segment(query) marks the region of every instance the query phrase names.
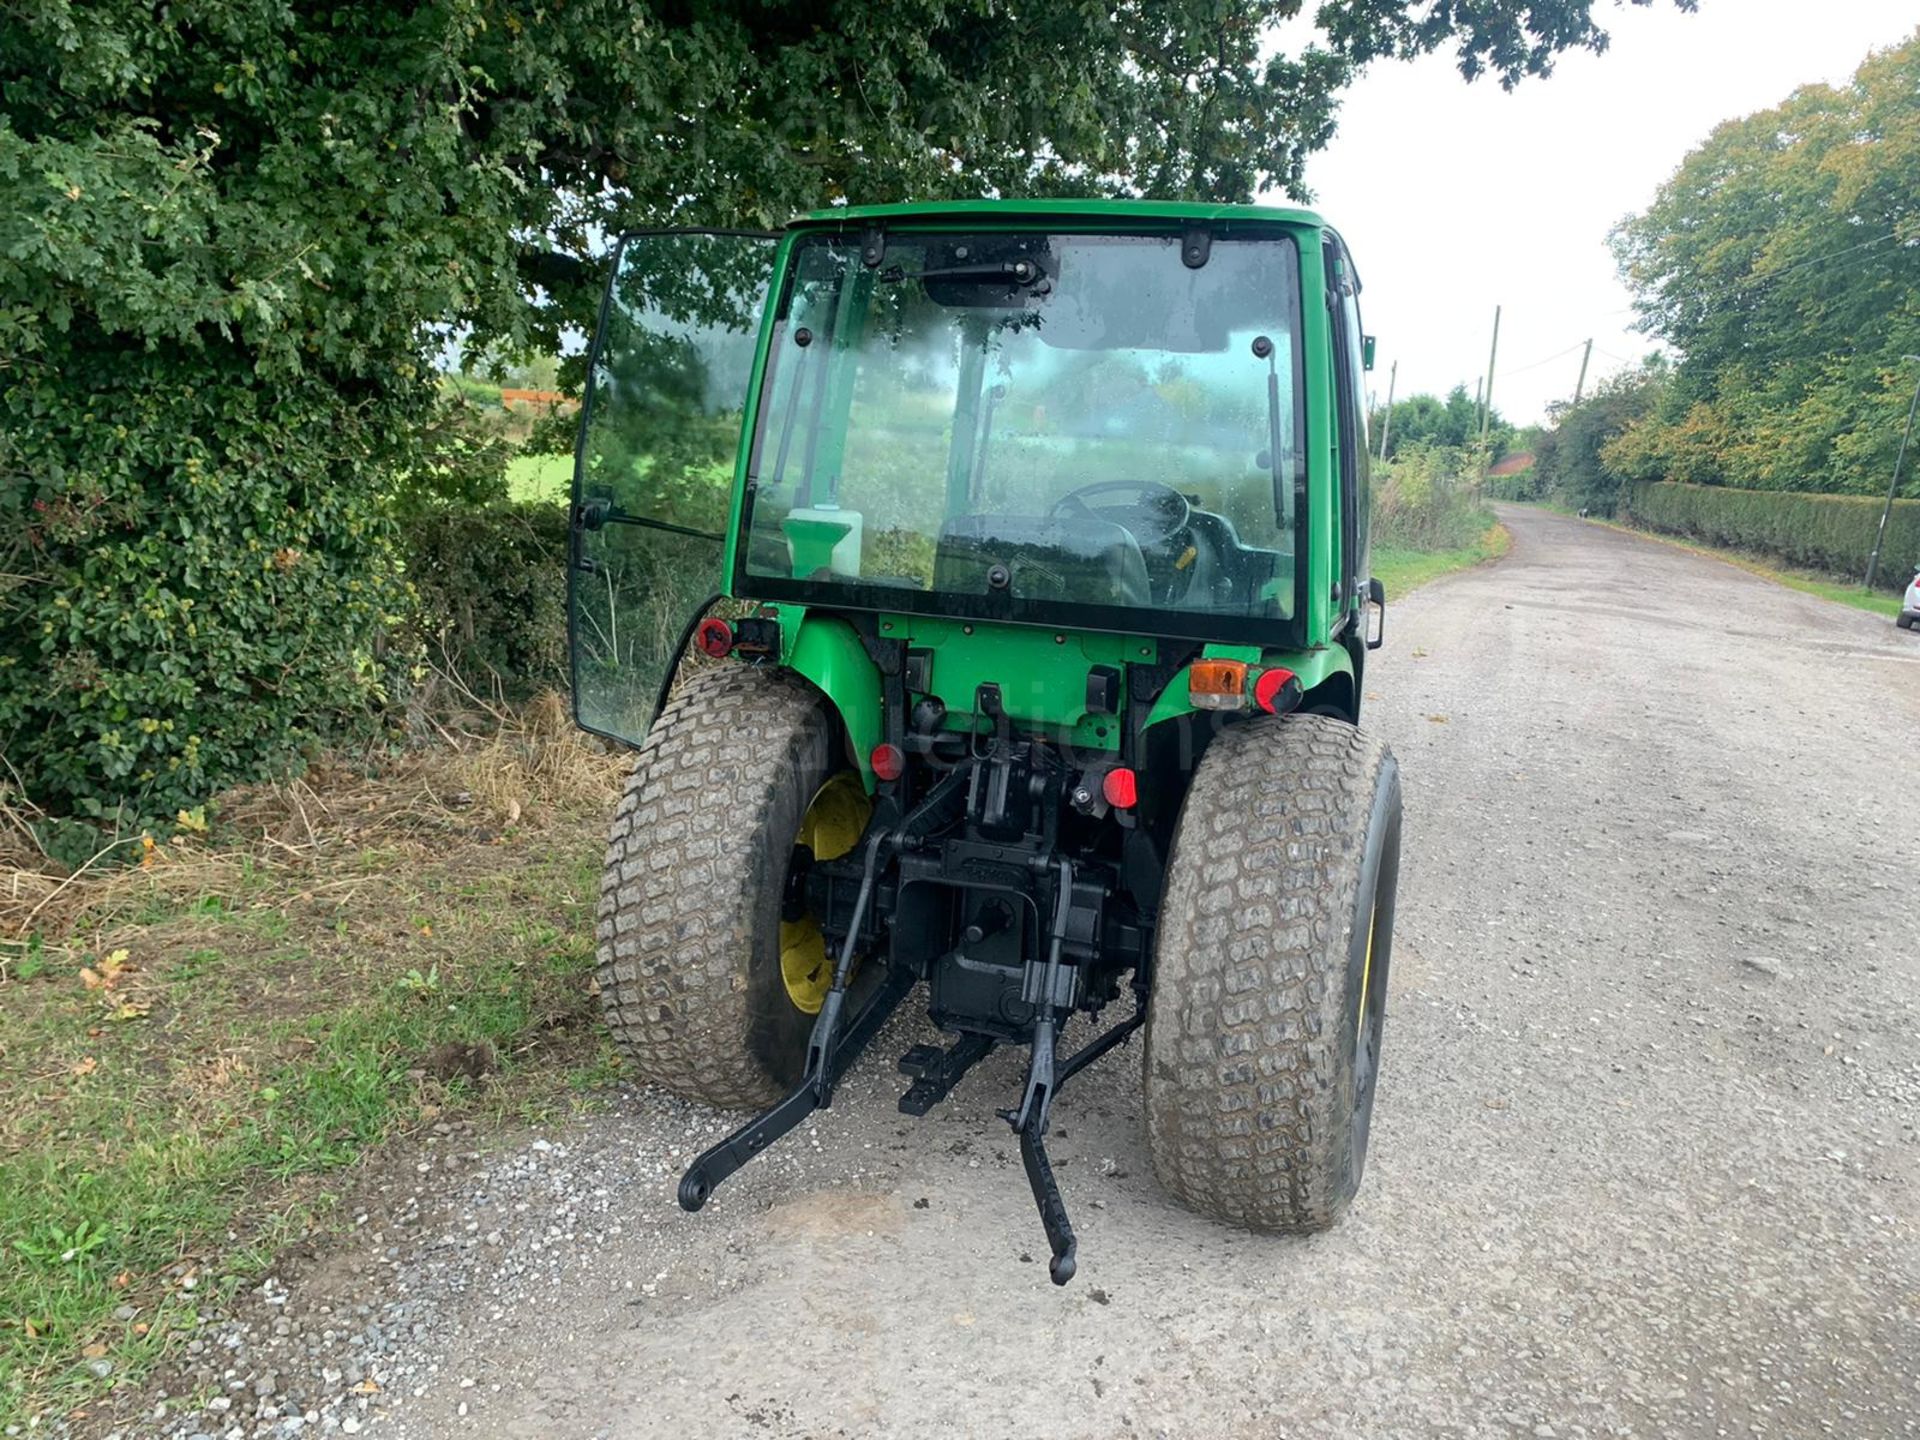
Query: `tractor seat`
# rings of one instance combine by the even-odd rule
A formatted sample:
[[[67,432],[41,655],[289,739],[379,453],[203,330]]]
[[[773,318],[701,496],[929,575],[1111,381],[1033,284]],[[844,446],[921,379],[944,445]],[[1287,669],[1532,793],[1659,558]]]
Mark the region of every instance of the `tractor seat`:
[[[1151,584],[1142,551],[1132,534],[1119,524],[1082,515],[1059,517],[995,514],[957,516],[942,527],[934,558],[933,585],[936,590],[969,594],[990,594],[987,575],[995,564],[1006,566],[1012,575],[1010,593],[1017,599],[1059,600],[1079,603],[1144,607],[1152,605]]]

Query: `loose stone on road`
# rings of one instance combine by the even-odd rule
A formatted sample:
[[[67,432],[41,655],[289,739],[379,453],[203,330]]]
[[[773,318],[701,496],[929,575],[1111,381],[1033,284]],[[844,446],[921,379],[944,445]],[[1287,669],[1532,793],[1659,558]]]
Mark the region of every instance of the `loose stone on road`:
[[[1513,509],[1511,556],[1393,603],[1365,705],[1403,764],[1408,825],[1383,1074],[1364,1191],[1336,1231],[1304,1241],[1249,1237],[1177,1209],[1155,1185],[1143,1148],[1137,1046],[1076,1079],[1055,1112],[1057,1168],[1081,1235],[1081,1278],[1055,1290],[1013,1140],[992,1113],[1017,1087],[1017,1056],[996,1055],[924,1122],[899,1116],[892,1057],[928,1034],[924,1022],[897,1022],[815,1123],[745,1169],[697,1216],[673,1206],[678,1170],[732,1119],[652,1093],[624,1092],[610,1114],[451,1171],[397,1179],[352,1238],[206,1336],[201,1382],[231,1398],[225,1412],[167,1412],[131,1435],[364,1433],[409,1437],[889,1436],[1920,1436],[1920,637],[1674,548],[1541,512]]]

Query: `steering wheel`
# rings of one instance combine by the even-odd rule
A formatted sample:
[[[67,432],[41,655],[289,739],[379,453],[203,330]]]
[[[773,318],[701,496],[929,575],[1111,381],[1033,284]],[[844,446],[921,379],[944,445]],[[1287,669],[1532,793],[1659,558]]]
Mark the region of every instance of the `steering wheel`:
[[[1076,488],[1061,496],[1049,509],[1049,517],[1056,517],[1070,507],[1084,514],[1118,523],[1130,531],[1144,552],[1164,544],[1187,529],[1193,509],[1186,496],[1161,482],[1118,479],[1090,483]],[[1089,503],[1089,497],[1123,492],[1135,496],[1131,503],[1122,502],[1099,505]]]

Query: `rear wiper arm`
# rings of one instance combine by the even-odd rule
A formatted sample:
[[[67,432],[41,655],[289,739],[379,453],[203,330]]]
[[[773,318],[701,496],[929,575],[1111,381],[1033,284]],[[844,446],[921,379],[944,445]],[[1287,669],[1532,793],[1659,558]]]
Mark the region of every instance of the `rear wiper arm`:
[[[988,282],[998,280],[1020,285],[1031,284],[1044,278],[1043,270],[1031,260],[936,267],[915,272],[906,271],[896,266],[880,272],[878,279],[891,283],[907,280],[944,279]]]

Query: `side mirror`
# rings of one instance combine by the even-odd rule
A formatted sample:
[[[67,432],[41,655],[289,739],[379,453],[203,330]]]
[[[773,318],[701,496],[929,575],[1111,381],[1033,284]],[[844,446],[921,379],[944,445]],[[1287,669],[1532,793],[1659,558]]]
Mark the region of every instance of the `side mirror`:
[[[1376,577],[1368,579],[1366,597],[1378,618],[1378,632],[1365,633],[1365,645],[1368,650],[1377,650],[1384,645],[1385,626],[1386,592],[1382,581]]]
[[[1363,359],[1363,367],[1367,372],[1375,369],[1375,363],[1377,342],[1376,337],[1369,335],[1362,337]]]

